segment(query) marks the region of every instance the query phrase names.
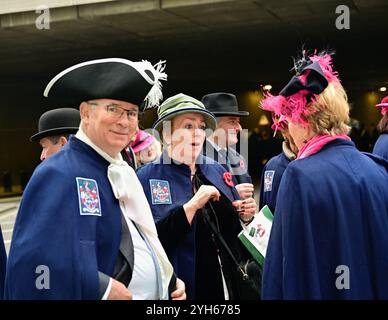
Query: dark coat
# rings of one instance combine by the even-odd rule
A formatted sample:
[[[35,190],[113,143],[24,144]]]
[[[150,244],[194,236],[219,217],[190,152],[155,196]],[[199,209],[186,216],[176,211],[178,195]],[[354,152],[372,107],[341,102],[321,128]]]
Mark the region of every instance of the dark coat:
[[[388,134],[386,133],[384,133],[380,135],[375,144],[373,150],[373,154],[375,154],[382,157],[387,160],[388,160]]]
[[[6,268],[7,256],[4,244],[1,227],[0,225],[0,300],[4,299],[3,298],[4,286],[4,281],[6,272]]]
[[[235,185],[243,183],[252,183],[252,180],[248,172],[248,166],[246,161],[243,156],[242,156],[234,149],[230,147],[227,148],[226,157],[220,154],[213,146],[209,141],[206,141],[203,148],[203,155],[214,160],[222,165],[225,169],[227,171],[231,172],[233,176],[233,181]]]
[[[193,191],[190,168],[186,165],[174,163],[164,152],[163,157],[138,169],[137,173],[151,207],[160,239],[173,265],[177,276],[185,282],[189,299],[224,299],[221,274],[217,254],[217,249],[221,251],[220,255],[229,292],[232,299],[238,299],[238,293],[235,287],[235,279],[236,267],[220,244],[212,240],[213,236],[203,218],[202,212],[198,210],[191,226],[188,222],[183,207],[193,196]],[[238,258],[247,255],[247,251],[243,247],[237,236],[242,229],[237,213],[231,205],[231,201],[239,199],[236,189],[227,185],[223,177],[226,171],[223,167],[209,158],[205,159],[200,156],[197,172],[204,184],[213,185],[222,193],[222,199],[218,202],[212,202],[216,213],[216,217],[212,216],[213,221],[218,220],[220,230],[225,240]]]
[[[267,205],[273,214],[275,212],[277,195],[281,179],[284,172],[291,160],[282,152],[278,155],[272,158],[268,161],[264,167],[261,178],[260,189],[260,202],[259,207],[260,209]]]
[[[388,253],[388,163],[379,157],[359,152],[351,141],[337,139],[324,146],[321,151],[303,159],[292,161],[285,171],[280,184],[271,234],[265,260],[262,293],[263,299],[388,299]],[[349,289],[342,287],[349,282]]]

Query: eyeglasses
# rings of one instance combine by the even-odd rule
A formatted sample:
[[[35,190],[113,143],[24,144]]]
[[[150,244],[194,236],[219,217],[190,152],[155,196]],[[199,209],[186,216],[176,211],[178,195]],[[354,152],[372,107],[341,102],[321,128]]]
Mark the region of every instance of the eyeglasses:
[[[125,112],[128,120],[137,119],[138,117],[138,111],[134,110],[128,110],[121,107],[116,104],[112,103],[112,104],[105,105],[106,110],[110,116],[116,119],[120,119],[123,115]],[[88,104],[96,106],[102,106],[98,104],[93,102],[87,102]]]

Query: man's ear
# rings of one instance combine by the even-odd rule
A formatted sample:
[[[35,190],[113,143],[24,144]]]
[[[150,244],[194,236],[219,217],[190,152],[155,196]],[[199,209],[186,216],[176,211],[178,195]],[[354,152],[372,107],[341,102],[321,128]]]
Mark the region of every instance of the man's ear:
[[[86,102],[82,102],[80,105],[79,110],[80,108],[80,115],[81,119],[83,122],[87,122],[89,118],[90,114],[90,107]]]
[[[65,136],[61,136],[59,140],[59,142],[62,148],[68,141],[67,138]]]

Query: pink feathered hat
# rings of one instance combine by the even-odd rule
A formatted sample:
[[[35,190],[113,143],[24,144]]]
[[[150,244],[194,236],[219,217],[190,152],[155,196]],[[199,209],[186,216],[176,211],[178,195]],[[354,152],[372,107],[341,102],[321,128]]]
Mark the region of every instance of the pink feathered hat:
[[[380,103],[376,105],[376,107],[381,108],[381,114],[384,116],[388,111],[388,96],[385,96],[381,101]]]
[[[307,116],[315,112],[310,106],[313,101],[327,88],[328,84],[333,82],[340,83],[337,72],[333,71],[332,64],[332,58],[331,54],[324,52],[308,56],[304,50],[302,58],[294,62],[294,69],[296,73],[285,87],[281,91],[279,95],[275,96],[269,93],[265,95],[264,99],[261,103],[261,108],[272,112],[278,115],[282,115],[290,119],[294,122],[305,124]]]

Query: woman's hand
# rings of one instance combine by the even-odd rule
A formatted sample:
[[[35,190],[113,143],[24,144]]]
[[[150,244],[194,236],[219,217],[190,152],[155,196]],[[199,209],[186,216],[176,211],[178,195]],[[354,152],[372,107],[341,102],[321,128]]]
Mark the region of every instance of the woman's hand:
[[[198,210],[205,206],[205,205],[209,200],[218,201],[220,198],[220,193],[214,186],[206,185],[201,185],[197,192],[195,194],[187,203],[183,205],[183,208],[186,214],[189,223],[191,224],[194,216],[197,210]]]
[[[257,206],[255,201],[252,197],[244,200],[237,200],[232,203],[233,205],[239,213],[240,219],[244,222],[250,222],[256,212],[256,210]]]
[[[237,190],[240,196],[240,198],[244,200],[245,199],[250,198],[253,196],[254,188],[253,184],[249,183],[240,183],[242,184],[237,184],[235,187]]]

